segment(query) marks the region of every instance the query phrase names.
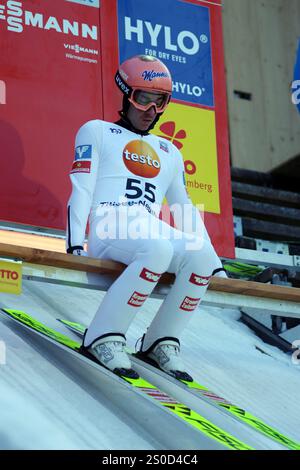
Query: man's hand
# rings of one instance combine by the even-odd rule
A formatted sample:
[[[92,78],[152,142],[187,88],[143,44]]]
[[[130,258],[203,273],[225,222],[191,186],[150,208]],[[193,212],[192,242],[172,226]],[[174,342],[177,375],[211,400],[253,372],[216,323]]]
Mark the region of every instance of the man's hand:
[[[83,256],[87,257],[88,256],[87,252],[82,249],[75,249],[72,254],[78,256]]]
[[[67,253],[70,254],[72,254],[76,256],[83,256],[87,257],[88,255],[86,251],[84,250],[82,246],[75,246],[67,249]]]
[[[225,269],[223,268],[219,268],[215,270],[214,271],[212,275],[213,276],[215,277],[228,278],[228,276]]]

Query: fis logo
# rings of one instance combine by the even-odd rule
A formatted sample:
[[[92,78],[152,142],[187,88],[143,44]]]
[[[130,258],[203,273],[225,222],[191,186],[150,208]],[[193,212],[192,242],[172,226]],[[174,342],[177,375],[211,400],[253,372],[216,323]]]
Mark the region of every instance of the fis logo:
[[[127,304],[132,306],[135,307],[139,307],[144,303],[148,296],[149,295],[142,294],[136,291],[134,291],[134,292],[127,303]]]
[[[201,276],[194,273],[191,274],[189,281],[190,282],[196,285],[201,286],[205,286],[208,284],[211,277],[212,276],[205,277],[207,276]]]
[[[75,161],[82,160],[90,160],[92,155],[92,145],[84,145],[76,147],[75,152]]]
[[[186,296],[180,306],[180,309],[187,311],[191,311],[195,310],[198,305],[200,298],[193,298]]]
[[[161,141],[159,141],[160,147],[160,149],[167,153],[169,153],[169,149],[168,146],[165,142]]]
[[[140,277],[145,280],[150,282],[157,283],[160,278],[161,274],[156,273],[149,270],[145,268],[144,267],[140,274]]]

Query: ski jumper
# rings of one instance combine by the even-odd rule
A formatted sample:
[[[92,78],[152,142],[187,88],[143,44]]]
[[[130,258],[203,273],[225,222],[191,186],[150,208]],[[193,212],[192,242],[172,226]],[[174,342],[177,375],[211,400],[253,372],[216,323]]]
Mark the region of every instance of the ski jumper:
[[[193,206],[185,187],[183,158],[178,149],[168,140],[151,134],[141,135],[117,124],[94,119],[84,124],[77,133],[75,147],[75,157],[70,176],[73,190],[68,203],[67,248],[83,247],[86,228],[89,219],[88,255],[96,258],[109,259],[125,263],[127,267],[106,293],[87,332],[84,345],[88,347],[96,338],[108,334],[125,334],[138,311],[153,290],[162,274],[167,271],[176,275],[176,280],[162,303],[145,336],[143,346],[144,350],[148,349],[157,339],[167,337],[179,338],[204,295],[214,270],[223,267],[212,245],[197,208]],[[171,209],[176,229],[159,219],[158,215],[165,196]],[[197,236],[193,230],[197,227]]]

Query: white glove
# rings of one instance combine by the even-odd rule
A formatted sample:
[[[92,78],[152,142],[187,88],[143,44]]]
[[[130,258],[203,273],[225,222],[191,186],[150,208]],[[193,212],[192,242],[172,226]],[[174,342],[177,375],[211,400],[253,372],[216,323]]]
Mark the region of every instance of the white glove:
[[[214,278],[215,277],[228,278],[228,276],[225,270],[219,270],[221,271],[217,271],[216,273],[213,273]]]
[[[71,247],[67,249],[67,253],[70,254],[72,254],[76,256],[83,256],[87,257],[88,256],[87,252],[82,248],[84,247],[78,246],[74,246],[76,247]]]
[[[82,256],[87,257],[88,255],[88,253],[82,249],[75,249],[72,254],[76,256]]]

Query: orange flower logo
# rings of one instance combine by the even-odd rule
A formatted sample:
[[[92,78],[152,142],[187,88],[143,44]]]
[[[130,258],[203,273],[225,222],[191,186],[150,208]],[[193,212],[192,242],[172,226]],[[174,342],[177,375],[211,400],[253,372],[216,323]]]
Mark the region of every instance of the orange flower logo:
[[[182,129],[176,132],[176,123],[173,121],[163,123],[159,128],[160,130],[163,134],[165,134],[160,136],[172,142],[179,150],[183,147],[183,143],[180,141],[186,138],[186,131]]]

